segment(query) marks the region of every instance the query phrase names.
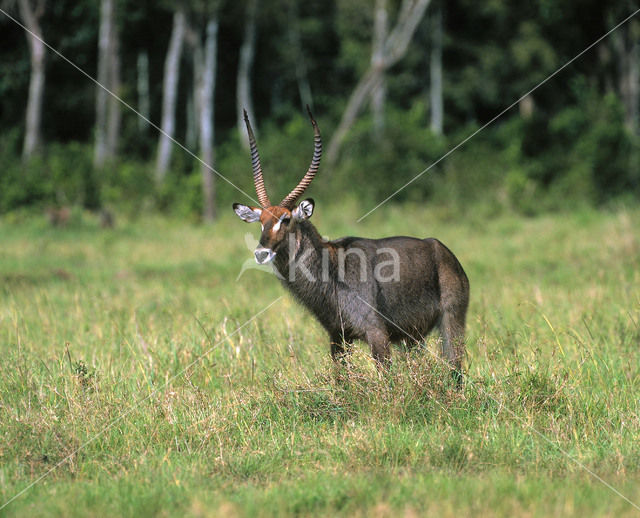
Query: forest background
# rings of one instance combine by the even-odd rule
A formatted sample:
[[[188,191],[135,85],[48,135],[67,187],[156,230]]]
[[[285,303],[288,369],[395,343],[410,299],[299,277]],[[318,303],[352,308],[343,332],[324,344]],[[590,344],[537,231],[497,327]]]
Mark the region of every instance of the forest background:
[[[330,1],[275,0],[158,2],[121,0],[79,1],[20,0],[3,2],[0,87],[0,214],[68,207],[111,211],[131,218],[148,209],[211,222],[231,201],[249,202],[231,183],[248,193],[253,192],[241,109],[247,108],[257,134],[269,191],[284,196],[307,168],[312,149],[312,132],[304,107],[309,104],[322,130],[326,149],[321,174],[311,190],[320,198],[339,200],[355,197],[363,207],[377,204],[429,167],[419,179],[392,197],[392,202],[434,203],[459,214],[481,210],[489,214],[511,210],[526,214],[637,199],[640,195],[639,103],[640,19],[633,17],[529,95],[524,95],[639,8],[636,1],[544,0],[539,2],[406,0]],[[511,108],[469,141],[464,140],[512,104]],[[461,147],[431,168],[438,159],[462,141]]]

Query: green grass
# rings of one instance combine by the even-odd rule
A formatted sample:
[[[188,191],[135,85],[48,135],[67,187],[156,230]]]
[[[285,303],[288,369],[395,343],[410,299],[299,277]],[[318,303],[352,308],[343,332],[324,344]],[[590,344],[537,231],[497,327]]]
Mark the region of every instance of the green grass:
[[[243,237],[259,230],[227,215],[211,229],[151,217],[103,231],[87,216],[72,228],[54,230],[37,218],[0,225],[0,506],[53,468],[51,473],[1,510],[0,515],[125,516],[439,515],[624,516],[638,511],[575,462],[589,469],[635,503],[640,500],[640,210],[585,211],[527,219],[514,216],[451,218],[444,211],[385,206],[357,225],[362,209],[319,206],[314,219],[320,231],[333,237],[352,234],[376,237],[393,234],[439,237],[456,253],[469,275],[473,295],[468,320],[468,380],[462,392],[456,392],[435,356],[437,334],[423,348],[407,353],[396,349],[390,374],[378,375],[364,344],[358,344],[349,370],[333,368],[324,333],[269,274],[249,269],[236,281],[243,262],[252,257]]]

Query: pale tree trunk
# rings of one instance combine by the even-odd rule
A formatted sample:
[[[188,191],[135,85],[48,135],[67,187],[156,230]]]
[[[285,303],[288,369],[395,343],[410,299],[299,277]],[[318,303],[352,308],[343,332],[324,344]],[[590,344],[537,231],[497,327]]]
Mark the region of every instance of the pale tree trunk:
[[[208,222],[213,222],[216,216],[215,197],[215,179],[213,171],[215,158],[214,153],[214,101],[217,61],[218,17],[210,14],[206,23],[204,45],[202,44],[201,31],[196,27],[188,26],[186,33],[186,40],[192,49],[193,73],[193,94],[189,100],[187,124],[188,141],[194,148],[198,147],[200,152],[200,165],[202,182],[203,204],[203,221]]]
[[[103,87],[98,87],[96,93],[96,119],[95,136],[94,159],[94,166],[98,168],[103,167],[105,161],[108,153],[107,132],[107,104],[108,94],[105,88],[110,89],[110,61],[109,57],[110,47],[110,39],[113,33],[111,26],[113,23],[113,0],[102,0],[100,3],[100,20],[98,40],[98,62],[97,81]]]
[[[21,18],[29,31],[27,35],[30,53],[30,78],[25,125],[25,137],[23,147],[23,159],[27,160],[37,152],[41,145],[41,131],[42,109],[45,85],[45,70],[46,48],[43,42],[42,33],[39,21],[44,13],[44,1],[39,1],[34,5],[33,0],[19,0],[18,4]]]
[[[443,75],[442,60],[443,38],[443,28],[442,11],[443,7],[440,1],[437,1],[432,14],[431,35],[430,72],[430,127],[432,132],[439,135],[443,134],[443,120],[444,116],[443,101]]]
[[[150,114],[149,60],[147,51],[143,51],[138,54],[137,61],[137,84],[138,106],[138,111],[145,119],[149,120]],[[146,133],[148,129],[148,125],[147,121],[140,117],[137,117],[139,132]]]
[[[384,114],[386,95],[386,82],[384,76],[384,45],[387,38],[388,28],[387,0],[376,0],[374,16],[374,23],[372,47],[371,66],[375,69],[381,69],[379,82],[373,89],[371,93],[371,104],[373,115],[373,123],[375,138],[381,139],[385,123]]]
[[[218,18],[212,18],[207,22],[201,85],[199,100],[199,127],[200,149],[202,162],[201,167],[203,198],[203,219],[207,222],[213,221],[216,216],[215,193],[215,177],[212,169],[215,161],[214,148],[215,127],[214,122],[214,103],[217,61]]]
[[[236,98],[237,102],[237,126],[243,146],[247,149],[249,148],[248,137],[243,115],[243,110],[246,110],[250,118],[255,121],[251,93],[251,71],[255,53],[256,27],[256,19],[258,4],[258,0],[248,0],[243,41],[240,49],[240,53],[238,69]],[[254,132],[257,133],[254,123]]]
[[[530,119],[534,113],[535,107],[535,101],[533,95],[529,94],[518,102],[518,106],[520,115],[523,119]]]
[[[108,98],[107,127],[107,158],[112,159],[116,157],[121,124],[121,105],[119,100],[111,94]],[[110,81],[110,90],[115,94],[119,96],[121,92],[120,62],[119,41],[117,27],[115,16],[111,26],[112,34],[110,41],[109,63]]]
[[[120,62],[117,29],[115,18],[115,0],[100,0],[100,21],[98,45],[98,74],[97,81],[101,86],[96,89],[96,124],[95,131],[94,164],[96,168],[102,168],[107,160],[113,159],[116,154],[121,118],[120,103],[114,96],[109,94],[107,90],[117,95],[120,88]]]
[[[183,9],[179,8],[174,14],[172,31],[165,61],[164,71],[161,128],[162,132],[159,138],[156,165],[156,182],[162,183],[167,173],[171,157],[172,147],[172,139],[175,133],[175,117],[177,93],[181,56],[186,27],[186,18]]]
[[[382,58],[376,66],[372,64],[363,75],[356,86],[350,97],[340,122],[328,146],[327,155],[327,163],[329,171],[336,163],[340,148],[349,130],[355,121],[362,107],[371,94],[379,85],[383,79],[384,72],[403,58],[406,53],[411,40],[419,23],[422,19],[431,0],[403,0],[397,22],[384,42]]]

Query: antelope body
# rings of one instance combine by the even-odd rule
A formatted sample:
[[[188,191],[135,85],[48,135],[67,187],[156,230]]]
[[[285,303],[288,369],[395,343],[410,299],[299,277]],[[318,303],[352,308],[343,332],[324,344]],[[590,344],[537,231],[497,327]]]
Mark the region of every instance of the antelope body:
[[[309,220],[314,210],[314,201],[308,198],[296,206],[296,202],[308,186],[318,170],[322,148],[318,126],[309,112],[314,131],[315,148],[311,166],[296,188],[278,206],[271,205],[264,186],[261,167],[255,139],[245,111],[245,118],[250,142],[254,179],[260,207],[233,204],[234,211],[245,222],[261,222],[262,234],[254,255],[259,264],[272,263],[285,287],[316,317],[329,335],[333,360],[341,359],[354,339],[365,340],[370,346],[373,357],[381,366],[390,363],[391,342],[419,343],[434,327],[438,326],[442,337],[442,351],[457,380],[461,382],[465,321],[469,298],[469,283],[463,268],[451,251],[438,240],[398,236],[379,239],[347,237],[331,241],[323,239]]]

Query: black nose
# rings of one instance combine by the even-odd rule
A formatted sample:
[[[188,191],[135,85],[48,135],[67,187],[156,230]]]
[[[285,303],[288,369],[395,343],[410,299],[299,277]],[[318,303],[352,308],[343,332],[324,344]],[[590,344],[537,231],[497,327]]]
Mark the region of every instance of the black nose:
[[[255,251],[255,256],[258,263],[262,263],[267,259],[269,255],[269,251],[265,250],[257,250],[259,251]]]

